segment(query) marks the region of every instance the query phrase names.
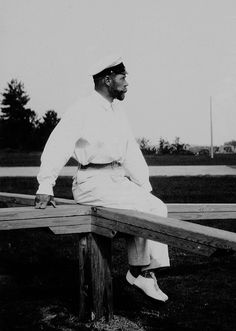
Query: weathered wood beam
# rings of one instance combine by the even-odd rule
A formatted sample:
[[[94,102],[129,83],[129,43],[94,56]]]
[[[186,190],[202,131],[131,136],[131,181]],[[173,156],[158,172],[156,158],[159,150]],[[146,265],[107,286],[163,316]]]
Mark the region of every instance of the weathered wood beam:
[[[8,205],[15,206],[19,205],[20,206],[33,206],[34,204],[35,195],[31,195],[21,194],[14,193],[0,192],[0,201],[3,202],[7,203]],[[75,204],[75,201],[70,199],[56,198],[55,197],[56,204],[61,205]]]
[[[220,211],[216,212],[172,212],[168,213],[169,217],[181,220],[185,220],[189,221],[200,220],[204,221],[211,220],[223,220],[225,221],[234,219],[235,221],[236,219],[236,211],[225,212],[223,211]]]
[[[108,227],[104,227],[99,224],[91,224],[91,232],[97,234],[101,235],[105,237],[112,238],[114,238],[117,233],[117,231],[115,231],[112,229],[106,228]]]
[[[91,222],[91,218],[90,216],[87,220],[83,219],[84,220],[80,223],[82,224],[72,225],[68,225],[50,226],[49,228],[54,234],[58,235],[73,234],[86,233],[90,233],[92,230]]]
[[[178,219],[191,221],[198,220],[226,220],[224,221],[235,219],[236,221],[236,204],[168,204],[168,213],[169,217]]]
[[[108,228],[114,231],[116,231],[155,240],[177,247],[205,255],[211,255],[217,249],[236,250],[236,234],[231,232],[217,229],[179,220],[152,215],[150,214],[126,210],[102,208],[93,208],[92,224]]]
[[[225,204],[217,203],[218,204],[212,203],[203,203],[205,204],[199,203],[192,203],[194,204],[188,203],[169,203],[171,204],[167,204],[168,210],[168,212],[172,213],[173,212],[182,212],[180,213],[188,212],[195,213],[202,212],[224,212],[228,211],[231,212],[236,212],[236,203],[223,203]]]
[[[77,307],[78,315],[79,319],[81,320],[85,320],[86,318],[86,312],[88,296],[88,288],[86,280],[87,275],[86,274],[86,269],[88,253],[87,236],[88,235],[80,237],[79,236],[79,240],[77,242],[76,252],[75,252],[77,256],[76,260],[78,263],[78,267],[76,271],[75,269],[76,275],[77,280],[78,278],[78,295],[76,292],[75,299],[75,303]]]
[[[95,234],[90,233],[88,236],[88,248],[89,264],[88,277],[90,277],[90,316],[92,320],[102,318],[100,317],[105,316],[107,320],[111,319],[113,315],[113,295],[112,286],[111,265],[112,261],[111,244],[111,239]]]
[[[16,220],[20,219],[43,218],[57,217],[66,216],[71,216],[90,215],[91,213],[91,208],[90,206],[80,205],[64,205],[62,206],[58,206],[55,208],[51,206],[49,206],[45,209],[36,209],[33,207],[21,207],[1,208],[0,211],[0,220]]]
[[[113,294],[112,287],[111,264],[111,240],[95,234],[89,233],[84,236],[80,237],[76,245],[76,252],[78,264],[77,276],[78,280],[78,293],[76,302],[79,319],[81,320],[89,318],[91,320],[97,320],[103,316],[105,316],[108,321],[113,317]]]
[[[88,206],[68,205],[58,206],[57,208],[49,207],[45,209],[36,209],[33,207],[26,207],[4,208],[0,208],[0,230],[8,230],[32,228],[69,226],[87,224],[91,224],[91,208]]]
[[[187,212],[191,213],[213,212],[225,212],[227,211],[232,212],[236,212],[236,203],[220,203],[214,204],[216,203],[192,203],[194,204],[189,203],[185,204],[186,203],[167,203],[169,213],[183,213]],[[34,204],[35,195],[18,194],[16,193],[0,192],[0,201],[8,203],[29,206],[33,206]],[[75,204],[75,200],[71,199],[55,198],[58,205],[65,204]]]
[[[27,207],[4,208],[0,209],[0,230],[10,230],[26,228],[49,227],[55,234],[70,233],[76,233],[90,231],[112,238],[117,231],[140,236],[140,234],[145,237],[167,243],[167,244],[204,254],[210,255],[213,249],[219,248],[226,249],[235,249],[235,244],[233,241],[235,237],[234,233],[190,223],[182,222],[178,220],[169,218],[163,218],[144,213],[140,213],[124,210],[115,210],[115,214],[111,212],[111,209],[96,209],[102,211],[102,215],[96,214],[101,218],[93,220],[92,227],[90,227],[91,221],[91,207],[79,205],[64,205],[56,208],[50,207],[44,210]],[[221,217],[227,217],[227,213],[217,213],[218,217],[207,212],[202,214],[198,213],[195,219],[215,219]],[[191,219],[191,214],[184,212],[183,219]],[[113,223],[117,220],[116,216],[120,214],[119,223]],[[233,211],[230,215],[236,217]],[[177,217],[179,213],[175,213]]]
[[[172,213],[173,212],[202,212],[207,211],[211,212],[216,211],[236,211],[236,203],[186,203],[167,203],[168,211]],[[31,195],[12,193],[4,192],[0,192],[0,201],[4,202],[10,202],[22,205],[32,206],[34,203],[35,195]],[[61,204],[75,204],[75,200],[71,199],[55,198],[56,202],[60,205]]]

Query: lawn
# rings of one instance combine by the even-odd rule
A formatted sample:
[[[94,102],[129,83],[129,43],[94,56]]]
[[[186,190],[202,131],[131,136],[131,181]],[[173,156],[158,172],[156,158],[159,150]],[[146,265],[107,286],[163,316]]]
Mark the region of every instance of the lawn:
[[[236,261],[235,256],[216,257],[208,258],[195,255],[179,249],[170,248],[171,268],[158,271],[157,276],[160,286],[169,295],[169,301],[165,304],[151,304],[127,284],[124,277],[128,267],[125,249],[125,240],[122,236],[113,240],[113,263],[114,309],[115,319],[109,323],[104,322],[81,324],[77,319],[73,300],[76,294],[76,271],[77,267],[75,258],[76,236],[69,236],[57,237],[46,231],[24,231],[18,230],[17,234],[12,233],[0,234],[1,249],[0,254],[1,265],[0,300],[0,331],[7,331],[23,330],[28,331],[74,331],[78,330],[109,331],[144,331],[168,330],[179,331],[230,331],[235,330],[235,294],[236,282],[235,273]]]
[[[215,154],[214,158],[212,159],[208,156],[203,155],[199,156],[185,155],[144,155],[148,165],[236,165],[236,154]],[[0,150],[0,166],[40,166],[40,160],[41,152],[22,152],[11,150]],[[68,162],[68,165],[76,165],[76,161],[72,159]]]
[[[170,247],[171,268],[160,270],[157,275],[160,286],[169,295],[169,301],[163,305],[152,305],[146,301],[127,284],[124,277],[128,267],[126,253],[124,237],[118,236],[113,243],[113,263],[114,309],[115,317],[113,321],[109,323],[103,322],[82,324],[77,320],[73,299],[76,293],[76,281],[75,277],[76,263],[76,236],[69,235],[58,237],[54,236],[48,231],[19,230],[15,232],[0,233],[0,331],[22,330],[27,331],[72,331],[76,330],[111,331],[153,331],[157,330],[190,331],[230,331],[235,330],[236,320],[235,312],[236,266],[235,254],[208,258],[196,255],[183,250]],[[236,177],[231,176],[219,177],[201,176],[203,177],[154,177],[150,179],[154,189],[153,193],[166,202],[236,202]],[[1,191],[34,194],[37,187],[36,178],[0,178]],[[59,177],[55,191],[56,196],[71,198],[71,180],[67,177]],[[210,221],[203,224],[236,232],[236,222],[224,221]]]
[[[7,331],[21,330],[26,331],[75,331],[79,330],[108,331],[153,331],[158,330],[165,331],[169,330],[178,331],[230,331],[235,330],[236,320],[235,312],[236,266],[235,254],[230,256],[205,258],[170,246],[171,268],[160,270],[157,276],[162,289],[167,293],[170,299],[165,305],[158,305],[154,306],[147,302],[127,284],[124,277],[127,270],[127,261],[124,237],[119,236],[114,240],[113,250],[114,318],[109,324],[104,322],[81,324],[77,319],[73,302],[76,291],[75,271],[76,267],[76,236],[69,235],[60,237],[53,236],[50,232],[44,230],[34,231],[0,232],[0,331]],[[153,193],[167,203],[236,203],[236,176],[202,176],[198,177],[150,177],[153,188]],[[204,156],[199,157],[189,156],[145,156],[149,165],[223,164],[236,165],[236,155],[219,155],[213,160]],[[10,177],[0,178],[0,191],[7,192],[30,194],[35,194],[37,187],[36,178]],[[24,153],[9,151],[0,153],[0,166],[40,166],[40,152]],[[72,198],[71,189],[71,179],[67,177],[59,177],[55,189],[55,195],[59,197]],[[236,232],[236,222],[209,221],[206,225],[217,227]]]
[[[173,177],[168,177],[151,177],[150,179],[153,189],[153,194],[162,200],[167,203],[236,203],[236,176],[195,176],[183,177],[179,176]],[[38,184],[35,177],[0,177],[0,187],[2,192],[6,192],[28,194],[35,194]],[[72,197],[71,187],[72,179],[68,177],[59,177],[55,189],[55,196],[65,198],[71,199]]]
[[[156,165],[164,166],[167,165],[236,165],[236,154],[215,154],[213,159],[210,158],[210,156],[202,155],[198,156],[192,155],[145,155],[145,158],[149,166]]]

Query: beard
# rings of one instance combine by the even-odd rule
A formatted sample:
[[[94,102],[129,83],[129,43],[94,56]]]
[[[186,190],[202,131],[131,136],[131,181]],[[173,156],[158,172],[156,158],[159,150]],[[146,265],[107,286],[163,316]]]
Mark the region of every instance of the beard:
[[[117,91],[116,99],[120,100],[120,101],[124,100],[125,96],[125,93],[122,91]]]
[[[120,91],[115,88],[111,87],[110,90],[110,95],[115,99],[117,99],[121,101],[124,100],[125,96],[125,92],[124,91]]]

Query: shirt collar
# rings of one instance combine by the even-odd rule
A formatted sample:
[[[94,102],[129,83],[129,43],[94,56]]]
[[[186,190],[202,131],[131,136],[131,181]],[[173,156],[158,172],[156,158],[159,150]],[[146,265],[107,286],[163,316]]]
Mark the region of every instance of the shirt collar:
[[[114,102],[110,102],[99,93],[95,90],[94,91],[93,95],[95,99],[101,106],[107,110],[113,110],[114,104]]]

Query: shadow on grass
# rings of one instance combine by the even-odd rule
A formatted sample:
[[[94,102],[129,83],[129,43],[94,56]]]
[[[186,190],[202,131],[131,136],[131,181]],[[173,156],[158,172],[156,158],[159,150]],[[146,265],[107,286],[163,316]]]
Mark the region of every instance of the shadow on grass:
[[[220,257],[206,258],[177,249],[170,248],[171,268],[162,268],[156,274],[160,287],[169,297],[169,301],[164,304],[152,304],[126,282],[125,277],[127,270],[127,259],[125,249],[125,239],[120,235],[114,241],[113,255],[114,319],[108,323],[103,320],[92,323],[80,323],[76,315],[76,308],[74,299],[76,295],[76,262],[74,258],[74,236],[66,236],[62,239],[53,237],[46,230],[39,234],[35,231],[20,231],[14,239],[11,233],[0,236],[0,243],[0,327],[1,331],[27,330],[60,331],[77,330],[112,331],[128,330],[132,331],[177,330],[212,330],[233,330],[236,322],[234,310],[236,281],[235,274],[236,260],[235,255]]]
[[[44,230],[40,232],[18,230],[16,236],[10,231],[6,233],[0,233],[0,331],[13,331],[18,330],[29,331],[70,331],[78,330],[111,331],[160,330],[225,331],[234,330],[236,323],[235,308],[236,270],[235,255],[229,256],[216,256],[210,259],[170,247],[171,268],[161,269],[157,274],[159,286],[169,295],[169,301],[165,304],[153,306],[124,281],[127,270],[127,263],[125,243],[122,237],[118,237],[114,240],[113,259],[114,291],[114,319],[108,323],[103,320],[93,323],[80,323],[77,317],[73,299],[76,295],[76,287],[75,264],[73,248],[75,238],[71,236],[56,237]],[[208,177],[198,178],[185,179],[177,178],[158,178],[152,179],[155,189],[156,195],[166,197],[165,202],[182,202],[188,192],[190,201],[183,202],[200,202],[198,197],[203,196],[206,202],[225,202],[219,199],[231,197],[231,202],[236,202],[236,194],[235,190],[236,178],[231,177],[213,179]],[[7,187],[5,191],[29,194],[34,194],[37,187],[36,179],[28,178],[0,178],[1,187]],[[56,196],[71,198],[71,180],[67,178],[59,178]],[[235,222],[227,222],[227,229],[233,231]],[[196,187],[194,195],[192,187]],[[219,226],[220,222],[211,226]]]

